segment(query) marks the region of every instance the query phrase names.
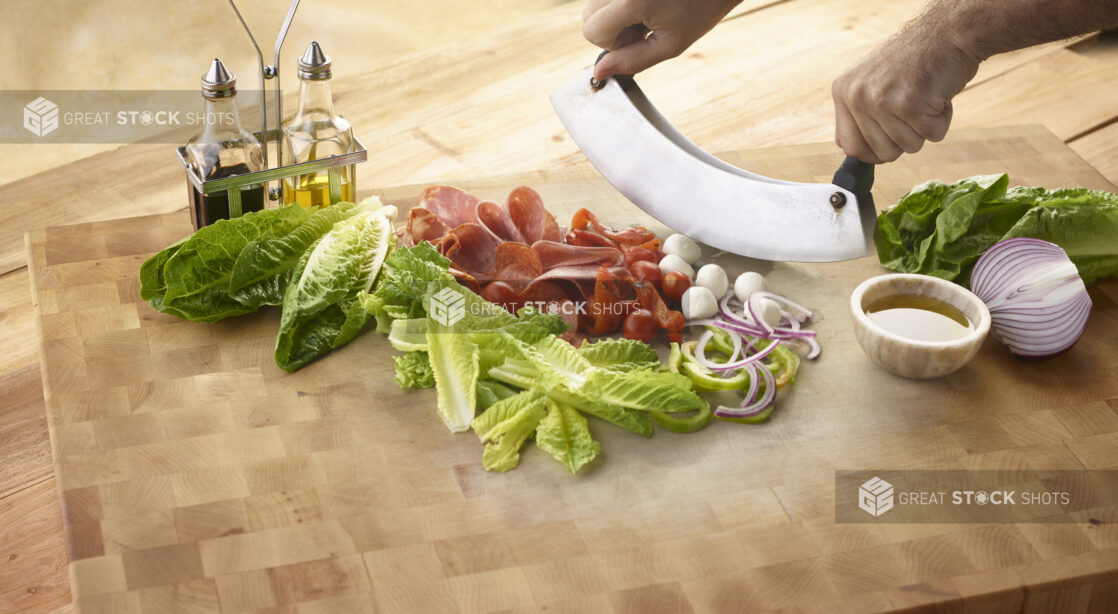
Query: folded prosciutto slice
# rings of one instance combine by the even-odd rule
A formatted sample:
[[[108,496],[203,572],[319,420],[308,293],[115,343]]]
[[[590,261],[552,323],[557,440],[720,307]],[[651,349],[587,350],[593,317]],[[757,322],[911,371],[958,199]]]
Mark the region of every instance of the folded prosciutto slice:
[[[477,208],[480,201],[478,197],[455,187],[441,185],[427,188],[422,192],[416,206],[428,210],[436,216],[448,227],[452,228],[467,223],[478,223]]]
[[[544,271],[563,266],[595,265],[618,266],[624,264],[625,260],[623,253],[615,247],[601,247],[572,245],[548,240],[542,240],[534,242],[531,247],[539,256]]]

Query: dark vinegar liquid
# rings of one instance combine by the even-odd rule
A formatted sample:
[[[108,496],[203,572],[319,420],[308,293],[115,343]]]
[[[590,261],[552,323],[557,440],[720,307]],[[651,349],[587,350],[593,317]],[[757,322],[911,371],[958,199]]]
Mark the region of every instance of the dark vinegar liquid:
[[[227,191],[205,195],[192,186],[192,220],[196,229],[209,225],[221,219],[229,219],[230,215]],[[265,198],[263,185],[248,186],[241,189],[241,206],[242,214],[264,209]],[[245,163],[233,166],[220,168],[216,167],[205,179],[206,181],[228,177],[234,175],[242,175],[251,172]]]

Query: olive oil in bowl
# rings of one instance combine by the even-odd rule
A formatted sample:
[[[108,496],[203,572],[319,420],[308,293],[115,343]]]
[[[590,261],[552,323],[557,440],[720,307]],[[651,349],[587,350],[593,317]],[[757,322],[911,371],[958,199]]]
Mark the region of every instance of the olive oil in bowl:
[[[869,320],[878,326],[892,333],[915,341],[926,342],[949,342],[964,338],[974,330],[974,326],[963,312],[951,304],[934,297],[912,294],[899,294],[881,297],[871,302],[864,310]]]

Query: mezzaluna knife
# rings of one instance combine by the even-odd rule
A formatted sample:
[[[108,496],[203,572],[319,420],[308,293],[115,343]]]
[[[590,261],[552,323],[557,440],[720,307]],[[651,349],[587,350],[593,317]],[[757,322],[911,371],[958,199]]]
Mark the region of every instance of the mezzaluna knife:
[[[661,115],[630,76],[615,76],[601,83],[593,79],[591,67],[552,92],[550,102],[572,138],[595,167],[619,191],[645,212],[674,230],[713,247],[744,256],[772,261],[823,262],[847,260],[865,256],[871,249],[876,212],[870,191],[874,180],[874,166],[848,156],[829,184],[782,181],[740,169],[706,152],[686,138]]]

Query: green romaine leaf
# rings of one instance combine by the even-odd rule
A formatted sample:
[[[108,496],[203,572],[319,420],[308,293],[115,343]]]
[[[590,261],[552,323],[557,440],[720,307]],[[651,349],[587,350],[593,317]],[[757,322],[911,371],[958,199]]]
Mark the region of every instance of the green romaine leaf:
[[[1003,174],[975,177],[950,184],[934,181],[916,186],[896,206],[880,213],[874,236],[880,261],[888,269],[903,272],[928,274],[966,285],[974,264],[985,250],[1003,239],[1015,237],[1033,237],[1053,242],[1066,250],[1086,282],[1118,273],[1118,196],[1106,192],[1077,189],[1046,190],[1038,187],[1016,187],[1008,190],[1009,177]]]
[[[284,296],[283,309],[275,353],[276,364],[285,370],[293,371],[351,340],[370,318],[359,299],[359,295],[370,291],[394,239],[391,222],[382,211],[367,211],[338,222],[303,255],[294,269]]]
[[[413,388],[418,389],[435,387],[434,375],[426,351],[412,351],[393,357],[395,369],[395,381],[401,388]]]
[[[578,352],[592,365],[596,367],[603,367],[618,370],[630,370],[643,367],[659,367],[661,363],[655,349],[646,343],[638,340],[608,338],[594,343],[583,343]]]
[[[462,330],[448,330],[443,327],[429,323],[427,335],[428,354],[437,387],[437,408],[440,416],[452,433],[468,430],[476,412],[477,402],[476,385],[480,373],[478,348]]]
[[[257,239],[285,236],[311,216],[310,211],[302,207],[290,206],[281,208],[248,213],[239,218],[218,221],[199,230],[182,243],[163,265],[163,278],[166,289],[162,304],[165,309],[173,309],[188,320],[209,322],[256,311],[260,304],[243,304],[229,294],[229,282],[238,256],[249,243]]]
[[[573,475],[584,465],[595,459],[600,452],[600,444],[592,438],[585,418],[573,408],[548,399],[547,403],[548,413],[538,424],[535,437],[537,446],[550,454],[557,460],[565,464]]]
[[[696,410],[703,406],[703,400],[694,390],[690,379],[685,375],[649,369],[632,370],[624,374],[598,369],[590,373],[583,388],[583,392],[606,404],[634,410],[645,411],[679,412]]]
[[[519,391],[498,382],[489,380],[481,380],[477,382],[477,405],[478,409],[484,411],[499,401],[519,394]]]
[[[168,261],[190,237],[188,236],[167,247],[144,262],[140,269],[140,279],[141,283],[140,296],[143,300],[148,301],[151,306],[158,311],[169,313],[181,318],[186,318],[186,315],[165,306],[164,301],[167,290],[164,275],[164,267]]]
[[[246,305],[281,305],[291,271],[308,248],[331,229],[335,223],[351,216],[356,212],[357,206],[351,203],[338,203],[314,212],[309,218],[286,235],[260,237],[248,243],[238,256],[234,264],[229,282],[229,292],[234,299]]]
[[[490,471],[509,471],[519,464],[519,450],[546,414],[545,404],[546,396],[541,390],[530,390],[497,402],[472,421],[472,426],[481,441],[486,444],[483,456],[483,466]]]

